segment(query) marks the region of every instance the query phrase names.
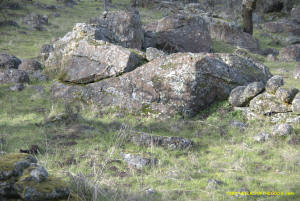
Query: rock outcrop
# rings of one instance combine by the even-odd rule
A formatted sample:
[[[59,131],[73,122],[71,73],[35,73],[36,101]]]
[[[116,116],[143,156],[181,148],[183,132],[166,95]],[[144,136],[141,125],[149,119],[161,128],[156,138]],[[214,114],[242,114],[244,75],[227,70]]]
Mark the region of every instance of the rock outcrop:
[[[119,76],[88,84],[84,87],[80,86],[69,86],[62,83],[55,83],[52,87],[52,93],[54,97],[59,98],[71,99],[79,95],[82,99],[88,103],[100,106],[99,108],[114,107],[122,108],[129,111],[150,112],[154,114],[171,115],[178,113],[184,115],[191,116],[196,114],[203,108],[217,100],[222,100],[226,99],[233,88],[239,85],[245,85],[255,81],[261,81],[266,82],[271,75],[265,66],[235,55],[227,54],[210,54],[176,53],[168,56],[159,58],[141,66],[133,71]]]
[[[70,192],[69,187],[61,179],[49,174],[46,169],[38,164],[36,159],[32,156],[27,154],[19,153],[12,154],[6,154],[0,158],[0,196],[1,200],[10,198],[27,201],[55,200],[63,201],[68,200]]]

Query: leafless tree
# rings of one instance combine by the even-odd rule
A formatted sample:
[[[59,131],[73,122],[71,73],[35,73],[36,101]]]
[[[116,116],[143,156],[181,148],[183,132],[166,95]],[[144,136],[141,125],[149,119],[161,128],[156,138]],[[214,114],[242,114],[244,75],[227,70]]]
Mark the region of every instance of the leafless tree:
[[[243,24],[243,28],[244,32],[246,32],[252,35],[253,33],[253,23],[252,19],[253,11],[255,10],[256,6],[256,0],[243,0],[242,5],[242,12]]]

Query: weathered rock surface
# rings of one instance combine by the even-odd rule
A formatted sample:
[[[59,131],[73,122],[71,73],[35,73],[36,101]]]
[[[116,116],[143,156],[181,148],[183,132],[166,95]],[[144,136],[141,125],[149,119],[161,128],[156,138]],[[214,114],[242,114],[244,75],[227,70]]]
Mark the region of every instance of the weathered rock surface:
[[[152,61],[124,75],[89,84],[85,87],[75,86],[67,86],[63,84],[57,83],[53,85],[52,90],[54,97],[74,98],[75,94],[79,94],[85,101],[99,106],[102,108],[113,106],[124,108],[129,111],[150,111],[157,114],[171,114],[194,115],[202,109],[217,100],[222,100],[226,99],[233,88],[240,85],[245,85],[255,81],[262,81],[266,82],[271,75],[265,66],[237,56],[228,54],[205,54],[177,53],[158,59]]]
[[[287,47],[281,49],[279,53],[279,59],[282,61],[300,61],[300,44],[294,44],[296,45],[291,45]]]
[[[151,61],[155,59],[160,57],[165,56],[165,53],[162,51],[152,47],[150,47],[146,49],[146,59],[149,61]]]
[[[143,63],[144,57],[143,53],[136,50],[128,49],[101,40],[97,40],[101,34],[96,26],[84,24],[76,24],[72,32],[70,32],[64,37],[54,44],[54,51],[50,53],[50,55],[45,63],[47,69],[58,69],[60,72],[60,78],[62,81],[81,84],[84,84],[98,81],[102,79],[119,75],[123,73],[131,71]]]
[[[156,23],[153,23],[146,28],[144,48],[153,47],[157,48],[166,52],[172,53],[179,52],[191,52],[195,53],[204,52],[211,52],[212,48],[212,43],[207,26],[207,24],[203,18],[199,16],[176,15],[172,16],[168,16],[161,19]]]
[[[1,53],[0,54],[0,70],[15,69],[17,69],[20,64],[21,64],[21,60],[14,56],[9,54]]]
[[[122,11],[114,12],[110,11],[105,13],[101,16],[91,19],[90,22],[92,24],[97,24],[101,33],[106,39],[106,41],[128,48],[141,49],[144,39],[144,34],[140,17],[139,13],[135,10],[130,11]]]
[[[0,158],[0,196],[1,200],[6,199],[14,198],[19,200],[30,201],[53,200],[66,199],[69,197],[70,191],[66,184],[60,179],[52,176],[49,176],[47,170],[43,167],[37,164],[37,160],[32,156],[27,154],[19,153],[14,154],[6,154]]]
[[[265,88],[267,92],[271,94],[275,94],[278,88],[284,85],[284,81],[282,76],[275,75],[275,77],[274,75],[271,79],[270,78],[266,84]]]

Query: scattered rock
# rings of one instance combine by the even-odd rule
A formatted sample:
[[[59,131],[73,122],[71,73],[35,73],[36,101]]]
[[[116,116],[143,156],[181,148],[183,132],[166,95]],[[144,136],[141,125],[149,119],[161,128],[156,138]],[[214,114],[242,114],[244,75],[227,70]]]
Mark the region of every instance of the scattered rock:
[[[264,142],[270,138],[270,135],[267,133],[264,132],[260,133],[257,135],[252,138],[257,142]]]
[[[37,164],[37,160],[32,156],[27,154],[19,153],[17,154],[6,154],[0,158],[0,195],[1,199],[7,199],[14,198],[18,200],[32,201],[49,200],[67,199],[69,197],[70,191],[66,184],[60,179],[53,176],[49,176],[47,170],[43,167]]]
[[[270,115],[278,113],[287,113],[292,111],[291,106],[287,104],[285,104],[281,101],[276,98],[276,96],[265,92],[257,96],[253,99],[250,102],[249,106],[251,110],[252,111],[258,114],[265,115],[269,116]]]
[[[0,71],[0,83],[4,84],[15,83],[29,83],[29,78],[28,73],[22,70],[14,69],[7,69],[9,70]]]
[[[291,103],[296,95],[299,91],[298,89],[294,88],[285,88],[281,87],[277,89],[275,96],[283,102],[286,103],[291,104]]]
[[[300,61],[300,44],[294,44],[296,45],[291,45],[287,47],[281,49],[279,53],[279,59],[282,61],[289,61],[287,62],[294,61]]]
[[[179,137],[174,137],[176,136],[171,137],[161,136],[156,136],[144,133],[134,133],[129,136],[129,141],[137,145],[141,146],[145,146],[149,147],[154,146],[164,147],[170,149],[187,149],[191,147],[192,147],[193,143],[191,140],[185,138]]]
[[[282,77],[277,75],[274,76],[268,80],[268,82],[266,84],[265,88],[267,92],[271,94],[275,94],[278,88],[284,85],[284,82]]]
[[[44,30],[44,25],[48,25],[48,16],[44,15],[45,16],[37,14],[33,13],[32,13],[28,15],[23,19],[23,23],[31,27],[32,28],[37,30],[40,31]]]
[[[229,125],[231,128],[236,128],[241,130],[245,130],[247,127],[248,126],[244,123],[239,121],[231,121]]]
[[[19,67],[20,70],[23,70],[28,72],[32,72],[37,70],[41,70],[42,68],[41,64],[37,61],[33,59],[25,59],[25,61],[24,59]]]
[[[8,88],[8,90],[13,91],[22,91],[25,87],[23,83],[17,83],[17,84],[12,86]]]
[[[297,67],[296,67],[293,73],[294,80],[295,79],[300,79],[300,65]]]
[[[256,96],[263,91],[265,87],[263,82],[255,82],[251,83],[245,87],[246,86],[240,86],[232,90],[230,95],[229,98],[229,103],[234,106],[239,107],[248,105],[250,101],[251,100]]]
[[[294,130],[292,126],[288,124],[276,124],[273,128],[273,135],[278,136],[287,136],[293,134]]]
[[[155,59],[160,57],[165,56],[165,53],[162,51],[155,48],[150,47],[146,49],[146,59],[149,61],[151,61]]]
[[[18,69],[19,65],[21,64],[21,60],[14,56],[9,54],[1,53],[0,54],[0,70],[14,69]]]
[[[219,186],[224,184],[224,182],[214,179],[209,179],[208,182],[207,188],[210,189],[215,189]]]
[[[141,169],[146,166],[152,166],[157,164],[157,159],[154,159],[144,158],[139,155],[129,154],[121,154],[125,162],[127,162],[129,166],[131,166],[138,169]]]
[[[300,115],[300,93],[298,93],[295,97],[292,103],[292,111],[295,113]]]
[[[94,24],[98,25],[100,31],[103,36],[108,42],[112,43],[128,48],[141,49],[144,39],[144,34],[140,17],[139,13],[135,10],[130,11],[112,11],[104,13],[100,16],[95,18],[90,19],[90,24]]]

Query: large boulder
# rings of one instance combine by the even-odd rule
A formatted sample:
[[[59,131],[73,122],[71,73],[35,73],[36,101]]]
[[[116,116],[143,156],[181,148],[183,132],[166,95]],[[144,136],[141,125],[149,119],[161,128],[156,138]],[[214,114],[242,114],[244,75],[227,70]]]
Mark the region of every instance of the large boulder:
[[[146,36],[144,47],[145,48],[149,47],[149,45],[170,53],[179,52],[191,52],[195,53],[204,52],[212,52],[212,42],[209,33],[208,29],[207,24],[203,18],[199,16],[195,15],[191,16],[178,14],[180,15],[167,16],[161,19],[156,23],[152,23],[151,26],[146,29],[145,38]]]
[[[99,28],[96,26],[85,24],[76,24],[72,32],[69,33],[54,44],[54,50],[49,56],[45,63],[47,70],[55,69],[60,72],[60,79],[65,82],[78,83],[84,84],[94,82],[106,78],[119,75],[123,73],[131,71],[143,63],[145,59],[143,53],[136,50],[129,49],[101,40],[96,40],[104,38]]]
[[[212,39],[214,39],[218,41],[222,41],[234,46],[235,46],[249,50],[252,52],[257,52],[259,49],[259,45],[257,40],[253,37],[249,33],[243,32],[243,30],[236,26],[223,20],[218,19],[214,18],[206,18],[209,24],[209,28],[210,34]]]
[[[284,85],[284,81],[282,76],[281,76],[278,75],[274,76],[267,81],[269,82],[267,82],[265,87],[267,92],[271,94],[275,94],[278,88],[279,88]]]
[[[143,42],[144,38],[144,34],[140,17],[139,13],[135,10],[130,11],[123,11],[113,12],[113,11],[102,13],[104,14],[100,16],[95,18],[90,19],[90,24],[97,24],[100,28],[100,30],[105,37],[106,37],[109,42],[128,48],[141,49]]]
[[[279,55],[280,60],[283,61],[300,61],[300,44],[294,44],[296,45],[291,45],[287,47],[281,49]]]
[[[136,111],[161,115],[169,115],[180,114],[190,116],[197,114],[202,109],[217,100],[223,100],[227,98],[233,88],[240,85],[246,85],[255,81],[261,81],[266,82],[271,75],[266,67],[261,64],[259,65],[249,60],[234,55],[226,54],[209,54],[178,53],[156,59],[124,75],[89,84],[84,87],[78,86],[70,86],[59,83],[53,84],[52,91],[54,97],[73,98],[79,95],[85,102],[98,105],[100,109],[108,107],[113,107],[122,108],[129,111]]]
[[[9,69],[17,69],[20,64],[21,64],[21,60],[14,56],[9,54],[1,53],[0,54],[0,70]]]
[[[280,87],[276,92],[275,96],[284,103],[291,104],[291,103],[296,95],[299,91],[298,89],[294,88],[288,88]]]

